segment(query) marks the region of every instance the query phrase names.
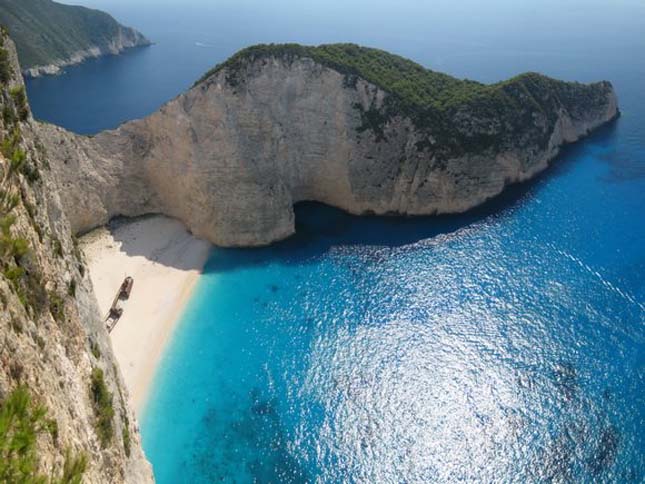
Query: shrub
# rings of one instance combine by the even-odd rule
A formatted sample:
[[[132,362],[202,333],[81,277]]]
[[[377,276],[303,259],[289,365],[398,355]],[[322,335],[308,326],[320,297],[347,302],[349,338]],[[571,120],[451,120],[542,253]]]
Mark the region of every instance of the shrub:
[[[4,275],[6,279],[15,284],[19,281],[19,279],[23,276],[25,272],[23,268],[16,266],[6,268],[3,272],[3,276]]]
[[[49,482],[53,484],[80,484],[87,465],[87,457],[83,454],[74,456],[68,448],[65,454],[64,465],[61,476],[48,478],[38,472],[39,460],[37,445],[37,439],[39,435],[45,432],[49,433],[55,441],[58,437],[58,425],[55,420],[45,418],[48,410],[43,406],[33,402],[30,393],[26,387],[20,386],[11,392],[7,398],[0,403],[0,483],[17,483],[32,484]]]
[[[29,109],[24,86],[19,86],[11,89],[10,94],[12,97],[20,120],[23,121],[27,120],[29,113]]]
[[[113,435],[113,424],[114,410],[112,400],[112,395],[109,391],[105,382],[103,370],[99,368],[94,368],[91,375],[90,394],[96,418],[95,429],[102,446],[105,447],[111,442]]]
[[[17,119],[16,114],[12,106],[8,104],[6,104],[3,109],[3,120],[5,124],[5,126],[9,126],[13,125],[16,121]]]
[[[13,331],[19,334],[23,332],[23,327],[22,323],[20,319],[14,316],[13,315],[10,321],[10,325]]]
[[[11,236],[11,228],[14,224],[16,220],[15,216],[11,215],[5,215],[0,218],[0,234],[7,238]],[[13,206],[13,201],[9,203]]]
[[[17,387],[0,406],[0,482],[31,482],[31,478],[37,482],[45,477],[37,475],[38,459],[36,445],[37,436],[44,428],[46,409],[42,406],[34,404],[26,387]]]
[[[29,251],[29,244],[27,240],[21,237],[17,237],[12,239],[12,248],[11,246],[12,256],[17,259],[18,259],[26,255]]]
[[[7,263],[16,257],[19,258],[26,254],[28,248],[28,244],[26,240],[21,238],[15,238],[11,232],[11,227],[15,224],[16,218],[12,215],[6,215],[1,217],[0,218],[0,262]],[[13,200],[9,202],[13,205]]]
[[[61,243],[59,239],[54,237],[52,237],[54,246],[54,252],[57,257],[62,258],[63,256],[63,248]]]
[[[37,220],[37,207],[32,204],[27,197],[23,194],[22,201],[25,208],[29,216],[29,220],[30,224],[38,236],[39,241],[42,242],[43,240],[43,231]],[[27,176],[28,180],[30,178]]]
[[[12,75],[10,61],[9,56],[9,52],[4,48],[0,48],[0,83],[4,84],[8,83],[11,79]]]
[[[22,286],[18,292],[18,294],[25,307],[31,309],[36,312],[40,313],[49,308],[48,304],[49,300],[47,292],[45,289],[40,276],[37,272],[32,270],[26,273],[26,277],[22,281]]]
[[[72,456],[68,448],[66,452],[62,476],[58,479],[53,480],[53,484],[82,484],[82,477],[87,467],[87,456],[83,453],[76,456]]]
[[[127,457],[129,457],[131,453],[131,440],[130,433],[128,425],[124,423],[123,429],[122,432],[122,437],[123,441],[124,451]]]
[[[49,419],[46,423],[46,427],[51,436],[54,441],[57,441],[59,436],[59,431],[58,422],[54,419]]]
[[[40,172],[35,164],[33,163],[24,163],[21,168],[22,173],[30,184],[33,184],[41,179]]]
[[[117,387],[121,404],[122,435],[122,439],[123,443],[124,451],[127,457],[129,457],[131,452],[131,446],[130,423],[123,396],[120,386],[117,381]],[[114,372],[117,373],[116,367],[113,367]]]
[[[21,140],[21,132],[19,127],[15,126],[11,132],[9,136],[5,137],[2,142],[1,147],[2,154],[8,159],[12,158],[15,150],[18,146]]]
[[[56,321],[60,322],[64,321],[65,317],[64,306],[64,301],[56,292],[52,291],[48,294],[49,308],[50,312]]]
[[[46,343],[45,339],[41,336],[38,334],[34,334],[36,335],[32,335],[33,338],[36,343],[41,351],[44,350]]]
[[[92,340],[90,340],[90,348],[91,352],[96,359],[100,359],[101,355],[99,344]]]

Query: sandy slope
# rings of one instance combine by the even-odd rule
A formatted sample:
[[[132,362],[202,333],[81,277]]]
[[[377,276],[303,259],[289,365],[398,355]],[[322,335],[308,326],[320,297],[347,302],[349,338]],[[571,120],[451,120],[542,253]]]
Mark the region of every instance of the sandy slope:
[[[111,334],[114,351],[123,373],[136,412],[140,415],[159,360],[204,265],[211,247],[209,243],[195,238],[178,221],[162,216],[153,216],[137,219],[120,221],[105,228],[97,229],[81,238],[81,245],[86,255],[93,284],[101,312],[106,315],[116,293],[125,276],[134,277],[134,284],[130,299],[122,304],[125,312]]]

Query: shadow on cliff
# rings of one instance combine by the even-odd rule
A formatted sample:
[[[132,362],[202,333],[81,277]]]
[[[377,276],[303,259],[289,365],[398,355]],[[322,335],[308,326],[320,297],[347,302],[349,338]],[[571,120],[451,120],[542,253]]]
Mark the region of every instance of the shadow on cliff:
[[[399,247],[442,235],[454,233],[463,228],[473,226],[481,222],[494,222],[511,216],[513,212],[532,199],[549,180],[563,175],[568,171],[588,153],[593,142],[593,149],[606,150],[615,145],[616,121],[596,131],[584,141],[566,146],[547,170],[530,181],[509,186],[501,194],[485,203],[463,214],[420,217],[380,216],[355,216],[320,203],[305,202],[295,205],[296,232],[292,237],[264,248],[235,249],[214,249],[203,272],[214,273],[271,263],[294,264],[304,264],[311,263],[334,247],[358,245],[364,246]],[[141,256],[166,266],[186,270],[200,270],[201,259],[188,250],[189,246],[196,243],[176,221],[169,220],[157,226],[158,230],[150,240],[125,234],[115,233],[115,239],[122,243],[121,249],[130,255]],[[119,227],[124,219],[117,218],[110,222],[112,228]],[[144,220],[151,216],[143,216],[134,221]],[[158,244],[160,238],[165,242]]]
[[[134,218],[116,217],[110,221],[109,226],[115,241],[119,243],[119,250],[130,256],[142,257],[161,265],[187,271],[200,271],[202,268],[204,252],[208,251],[209,245],[206,241],[197,240],[188,232],[180,221],[165,217],[160,217],[152,214]],[[145,230],[140,230],[141,226],[145,226]]]
[[[264,248],[242,249],[217,249],[213,251],[204,272],[215,273],[246,267],[272,263],[293,264],[304,264],[311,263],[334,247],[355,245],[389,247],[399,247],[453,232],[486,221],[494,222],[509,216],[533,198],[548,181],[567,172],[588,153],[591,145],[602,150],[612,146],[615,140],[616,120],[594,132],[584,141],[565,146],[546,171],[529,181],[512,185],[506,188],[503,193],[483,204],[463,214],[419,217],[357,216],[350,215],[338,209],[314,202],[305,202],[295,205],[296,233],[288,239]]]

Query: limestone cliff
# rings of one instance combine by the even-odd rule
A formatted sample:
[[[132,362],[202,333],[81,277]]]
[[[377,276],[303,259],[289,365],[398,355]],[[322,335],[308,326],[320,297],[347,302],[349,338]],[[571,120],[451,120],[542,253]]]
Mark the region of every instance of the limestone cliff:
[[[356,214],[370,213],[415,215],[463,212],[500,193],[507,184],[525,180],[544,170],[563,144],[573,142],[618,115],[617,102],[610,82],[586,84],[560,82],[534,73],[493,85],[457,80],[387,53],[346,44],[310,48],[298,46],[259,46],[245,50],[209,73],[189,91],[168,103],[152,115],[90,138],[76,136],[54,126],[42,126],[43,137],[55,148],[53,170],[64,189],[59,196],[75,233],[106,223],[113,216],[160,212],[180,219],[197,235],[223,246],[259,246],[288,236],[294,232],[293,204],[300,201],[319,201]]]
[[[0,197],[0,482],[39,482],[142,483],[153,481],[151,469],[142,452],[136,421],[127,403],[128,397],[100,315],[82,254],[77,248],[51,167],[57,160],[49,155],[56,149],[38,134],[40,126],[31,117],[13,43],[4,34],[0,38]]]

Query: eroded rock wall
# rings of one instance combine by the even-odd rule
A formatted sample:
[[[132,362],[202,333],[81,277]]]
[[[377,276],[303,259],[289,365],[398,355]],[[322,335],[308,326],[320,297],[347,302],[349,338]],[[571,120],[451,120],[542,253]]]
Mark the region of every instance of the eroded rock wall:
[[[359,78],[349,86],[345,76],[308,58],[292,60],[273,58],[255,61],[245,69],[243,82],[230,85],[227,71],[220,71],[145,119],[134,121],[88,140],[49,126],[42,128],[51,144],[62,147],[56,170],[63,185],[71,188],[60,196],[75,231],[84,231],[108,221],[112,216],[159,212],[181,219],[195,234],[221,246],[259,246],[288,236],[294,232],[293,203],[306,200],[318,201],[355,213],[420,215],[463,212],[500,193],[507,184],[528,179],[547,167],[564,143],[573,142],[617,115],[616,98],[608,82],[599,86],[604,100],[592,106],[572,106],[546,93],[541,110],[527,111],[531,121],[520,133],[510,135],[499,120],[478,118],[467,110],[454,113],[455,130],[467,138],[472,130],[486,130],[504,141],[494,149],[467,150],[453,156],[423,141],[432,140],[432,131],[418,129],[410,119],[400,114],[387,121],[381,135],[363,127],[362,112],[381,108],[388,94]],[[519,97],[518,111],[524,109]]]
[[[51,167],[59,158],[50,156],[58,147],[47,145],[40,133],[41,125],[35,122],[17,94],[24,88],[13,43],[5,37],[1,47],[9,53],[10,79],[0,86],[0,106],[5,114],[0,121],[0,136],[2,143],[0,158],[0,216],[3,228],[0,244],[0,402],[4,402],[18,387],[26,388],[35,404],[43,405],[47,410],[46,419],[52,423],[38,432],[36,457],[39,474],[54,478],[61,475],[66,457],[86,455],[87,466],[83,474],[83,482],[100,484],[109,483],[145,483],[153,481],[151,468],[143,453],[135,417],[128,404],[128,396],[98,308],[83,256],[77,248],[67,213],[72,209],[59,196],[71,187],[61,187]],[[111,428],[110,433],[102,433],[96,404],[92,392],[92,373],[99,370],[109,396],[109,407],[114,414],[103,423]],[[4,195],[16,201],[8,204]]]

